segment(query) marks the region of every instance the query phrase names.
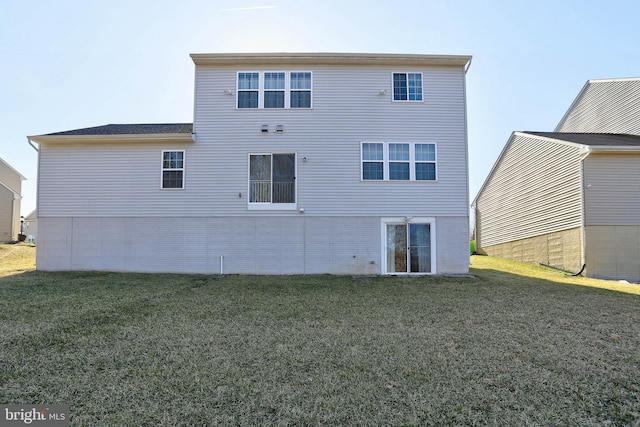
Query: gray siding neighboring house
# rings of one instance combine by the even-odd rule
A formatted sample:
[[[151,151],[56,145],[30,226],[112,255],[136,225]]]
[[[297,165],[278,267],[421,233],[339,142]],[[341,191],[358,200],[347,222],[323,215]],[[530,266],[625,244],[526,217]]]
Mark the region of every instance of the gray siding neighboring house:
[[[0,242],[9,242],[17,240],[20,229],[20,219],[21,193],[22,181],[27,179],[2,159],[0,159]]]
[[[476,210],[476,227],[478,252],[529,262],[540,263],[575,272],[585,266],[583,273],[590,277],[640,282],[640,79],[590,80],[554,132],[514,132],[473,203]]]
[[[34,210],[24,218],[24,233],[26,236],[26,241],[34,243],[37,241],[37,210]]]
[[[640,135],[640,78],[627,78],[623,79],[612,79],[592,80],[588,81],[556,128],[555,132],[606,133],[629,134]]]
[[[192,54],[196,67],[194,124],[112,125],[28,137],[39,145],[38,239],[37,268],[43,270],[88,270],[260,274],[451,274],[468,272],[468,190],[465,76],[470,56],[340,54]]]

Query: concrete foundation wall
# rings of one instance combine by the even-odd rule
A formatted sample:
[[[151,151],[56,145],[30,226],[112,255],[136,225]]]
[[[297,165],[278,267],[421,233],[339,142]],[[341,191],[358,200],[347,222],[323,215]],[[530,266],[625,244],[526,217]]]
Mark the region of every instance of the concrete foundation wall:
[[[574,272],[578,272],[582,266],[582,240],[580,228],[573,228],[573,229],[561,231],[491,246],[478,248],[477,253],[510,259],[522,262],[547,265],[564,270]]]
[[[635,283],[640,283],[640,226],[586,226],[587,255],[586,253],[587,264],[586,271],[589,277],[613,280],[625,280]]]

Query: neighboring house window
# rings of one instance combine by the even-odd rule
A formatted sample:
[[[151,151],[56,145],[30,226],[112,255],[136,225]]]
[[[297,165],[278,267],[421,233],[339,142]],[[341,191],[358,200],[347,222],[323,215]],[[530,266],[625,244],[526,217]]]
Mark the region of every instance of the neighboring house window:
[[[162,176],[161,189],[180,189],[184,188],[184,159],[185,161],[184,151],[162,151]]]
[[[296,199],[296,185],[295,181],[296,161],[296,155],[291,153],[276,154],[272,153],[249,154],[249,204],[254,206],[259,205],[265,207],[269,206],[279,208],[295,207]]]
[[[422,181],[436,181],[436,145],[432,143],[401,143],[379,142],[362,142],[361,147],[361,160],[362,180]]]
[[[270,108],[280,109],[311,108],[312,92],[312,72],[286,72],[239,72],[237,83],[237,108],[241,109]]]
[[[423,101],[422,84],[422,73],[393,73],[393,101]]]

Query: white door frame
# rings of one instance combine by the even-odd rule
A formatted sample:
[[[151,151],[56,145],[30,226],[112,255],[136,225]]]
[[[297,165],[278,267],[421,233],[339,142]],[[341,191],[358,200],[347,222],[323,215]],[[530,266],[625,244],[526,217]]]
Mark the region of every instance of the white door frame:
[[[381,274],[386,275],[430,275],[437,274],[436,245],[436,217],[421,217],[401,216],[399,217],[383,217],[381,220],[381,257],[382,263]],[[387,242],[387,233],[386,226],[389,224],[430,224],[431,250],[431,272],[387,272],[387,250],[386,246]]]

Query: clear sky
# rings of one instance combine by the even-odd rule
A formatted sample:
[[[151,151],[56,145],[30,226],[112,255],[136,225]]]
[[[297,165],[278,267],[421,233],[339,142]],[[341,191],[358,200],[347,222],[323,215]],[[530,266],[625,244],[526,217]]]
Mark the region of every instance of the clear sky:
[[[115,123],[193,122],[193,65],[189,53],[240,52],[337,52],[449,54],[473,55],[473,60],[467,76],[467,96],[471,200],[475,196],[513,130],[552,131],[588,79],[640,77],[640,2],[633,0],[296,0],[0,0],[0,157],[29,179],[23,183],[22,214],[27,215],[36,206],[37,154],[28,144],[26,136]]]

